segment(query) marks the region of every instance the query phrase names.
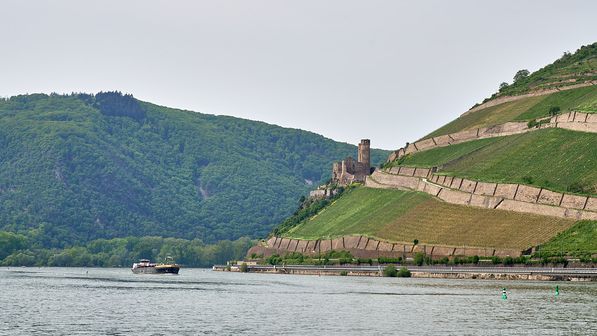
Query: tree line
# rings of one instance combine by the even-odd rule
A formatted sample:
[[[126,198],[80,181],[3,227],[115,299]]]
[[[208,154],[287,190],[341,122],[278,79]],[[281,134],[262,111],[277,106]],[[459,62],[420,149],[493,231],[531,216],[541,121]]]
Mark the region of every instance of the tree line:
[[[229,240],[223,240],[213,244],[206,244],[198,239],[190,240],[174,238],[152,237],[131,237],[93,240],[84,245],[80,245],[61,248],[44,248],[32,237],[17,233],[0,231],[0,266],[43,266],[66,267],[130,267],[134,261],[144,258],[159,262],[169,256],[173,257],[176,262],[187,267],[210,267],[215,264],[225,263],[226,261],[242,259],[248,250],[255,242],[249,238],[243,237],[233,241]]]

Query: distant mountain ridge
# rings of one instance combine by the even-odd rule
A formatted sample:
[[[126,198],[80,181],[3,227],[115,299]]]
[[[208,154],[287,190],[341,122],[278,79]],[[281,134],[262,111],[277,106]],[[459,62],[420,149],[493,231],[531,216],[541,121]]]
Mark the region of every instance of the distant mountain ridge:
[[[353,155],[357,147],[343,143],[339,143],[310,132],[225,116],[215,116],[157,106],[117,92],[102,92],[97,94],[50,95],[38,94],[17,96],[0,101],[0,230],[16,232],[36,231],[46,237],[45,246],[58,247],[103,238],[150,235],[191,239],[197,238],[210,242],[244,236],[261,237],[295,210],[298,198],[329,178],[331,165],[335,158]],[[372,162],[381,163],[387,154],[384,150],[372,150]]]

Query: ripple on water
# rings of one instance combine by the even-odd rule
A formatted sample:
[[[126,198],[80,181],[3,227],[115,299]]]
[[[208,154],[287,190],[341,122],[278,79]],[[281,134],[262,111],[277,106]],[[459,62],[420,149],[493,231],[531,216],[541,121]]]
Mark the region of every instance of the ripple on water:
[[[318,334],[335,335],[383,334],[420,335],[424,334],[499,335],[538,334],[542,335],[583,334],[597,334],[597,283],[511,282],[469,280],[328,277],[227,273],[184,268],[179,276],[160,276],[134,275],[128,269],[28,268],[24,269],[0,269],[0,305],[0,334],[15,335],[191,335]],[[501,300],[501,287],[508,287],[509,300]],[[560,297],[554,298],[555,284],[560,284]]]

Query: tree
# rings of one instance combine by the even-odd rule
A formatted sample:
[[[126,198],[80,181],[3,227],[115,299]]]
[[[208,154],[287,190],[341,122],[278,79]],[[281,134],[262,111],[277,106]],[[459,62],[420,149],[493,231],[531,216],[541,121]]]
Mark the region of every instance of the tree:
[[[519,70],[515,75],[513,79],[514,79],[514,82],[518,82],[520,80],[525,78],[529,76],[530,72],[526,69],[521,69],[523,70]]]
[[[499,89],[501,91],[509,86],[510,85],[506,82],[502,82],[501,84],[500,82]]]
[[[559,106],[552,106],[549,110],[549,112],[550,116],[554,116],[558,114],[559,114],[560,110],[561,110]]]
[[[385,267],[383,271],[383,275],[386,277],[396,277],[398,272],[395,266],[393,265],[389,265]]]
[[[425,260],[425,255],[422,253],[419,252],[415,254],[414,259],[414,263],[418,266],[422,266],[424,264]]]

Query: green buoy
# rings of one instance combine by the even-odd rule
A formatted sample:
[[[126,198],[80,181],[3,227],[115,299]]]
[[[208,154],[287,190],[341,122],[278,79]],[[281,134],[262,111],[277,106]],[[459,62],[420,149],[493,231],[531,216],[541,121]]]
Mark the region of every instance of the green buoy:
[[[555,295],[556,297],[559,296],[559,287],[557,284],[555,290]]]
[[[502,299],[505,300],[507,299],[507,295],[506,288],[503,288],[502,291]]]

